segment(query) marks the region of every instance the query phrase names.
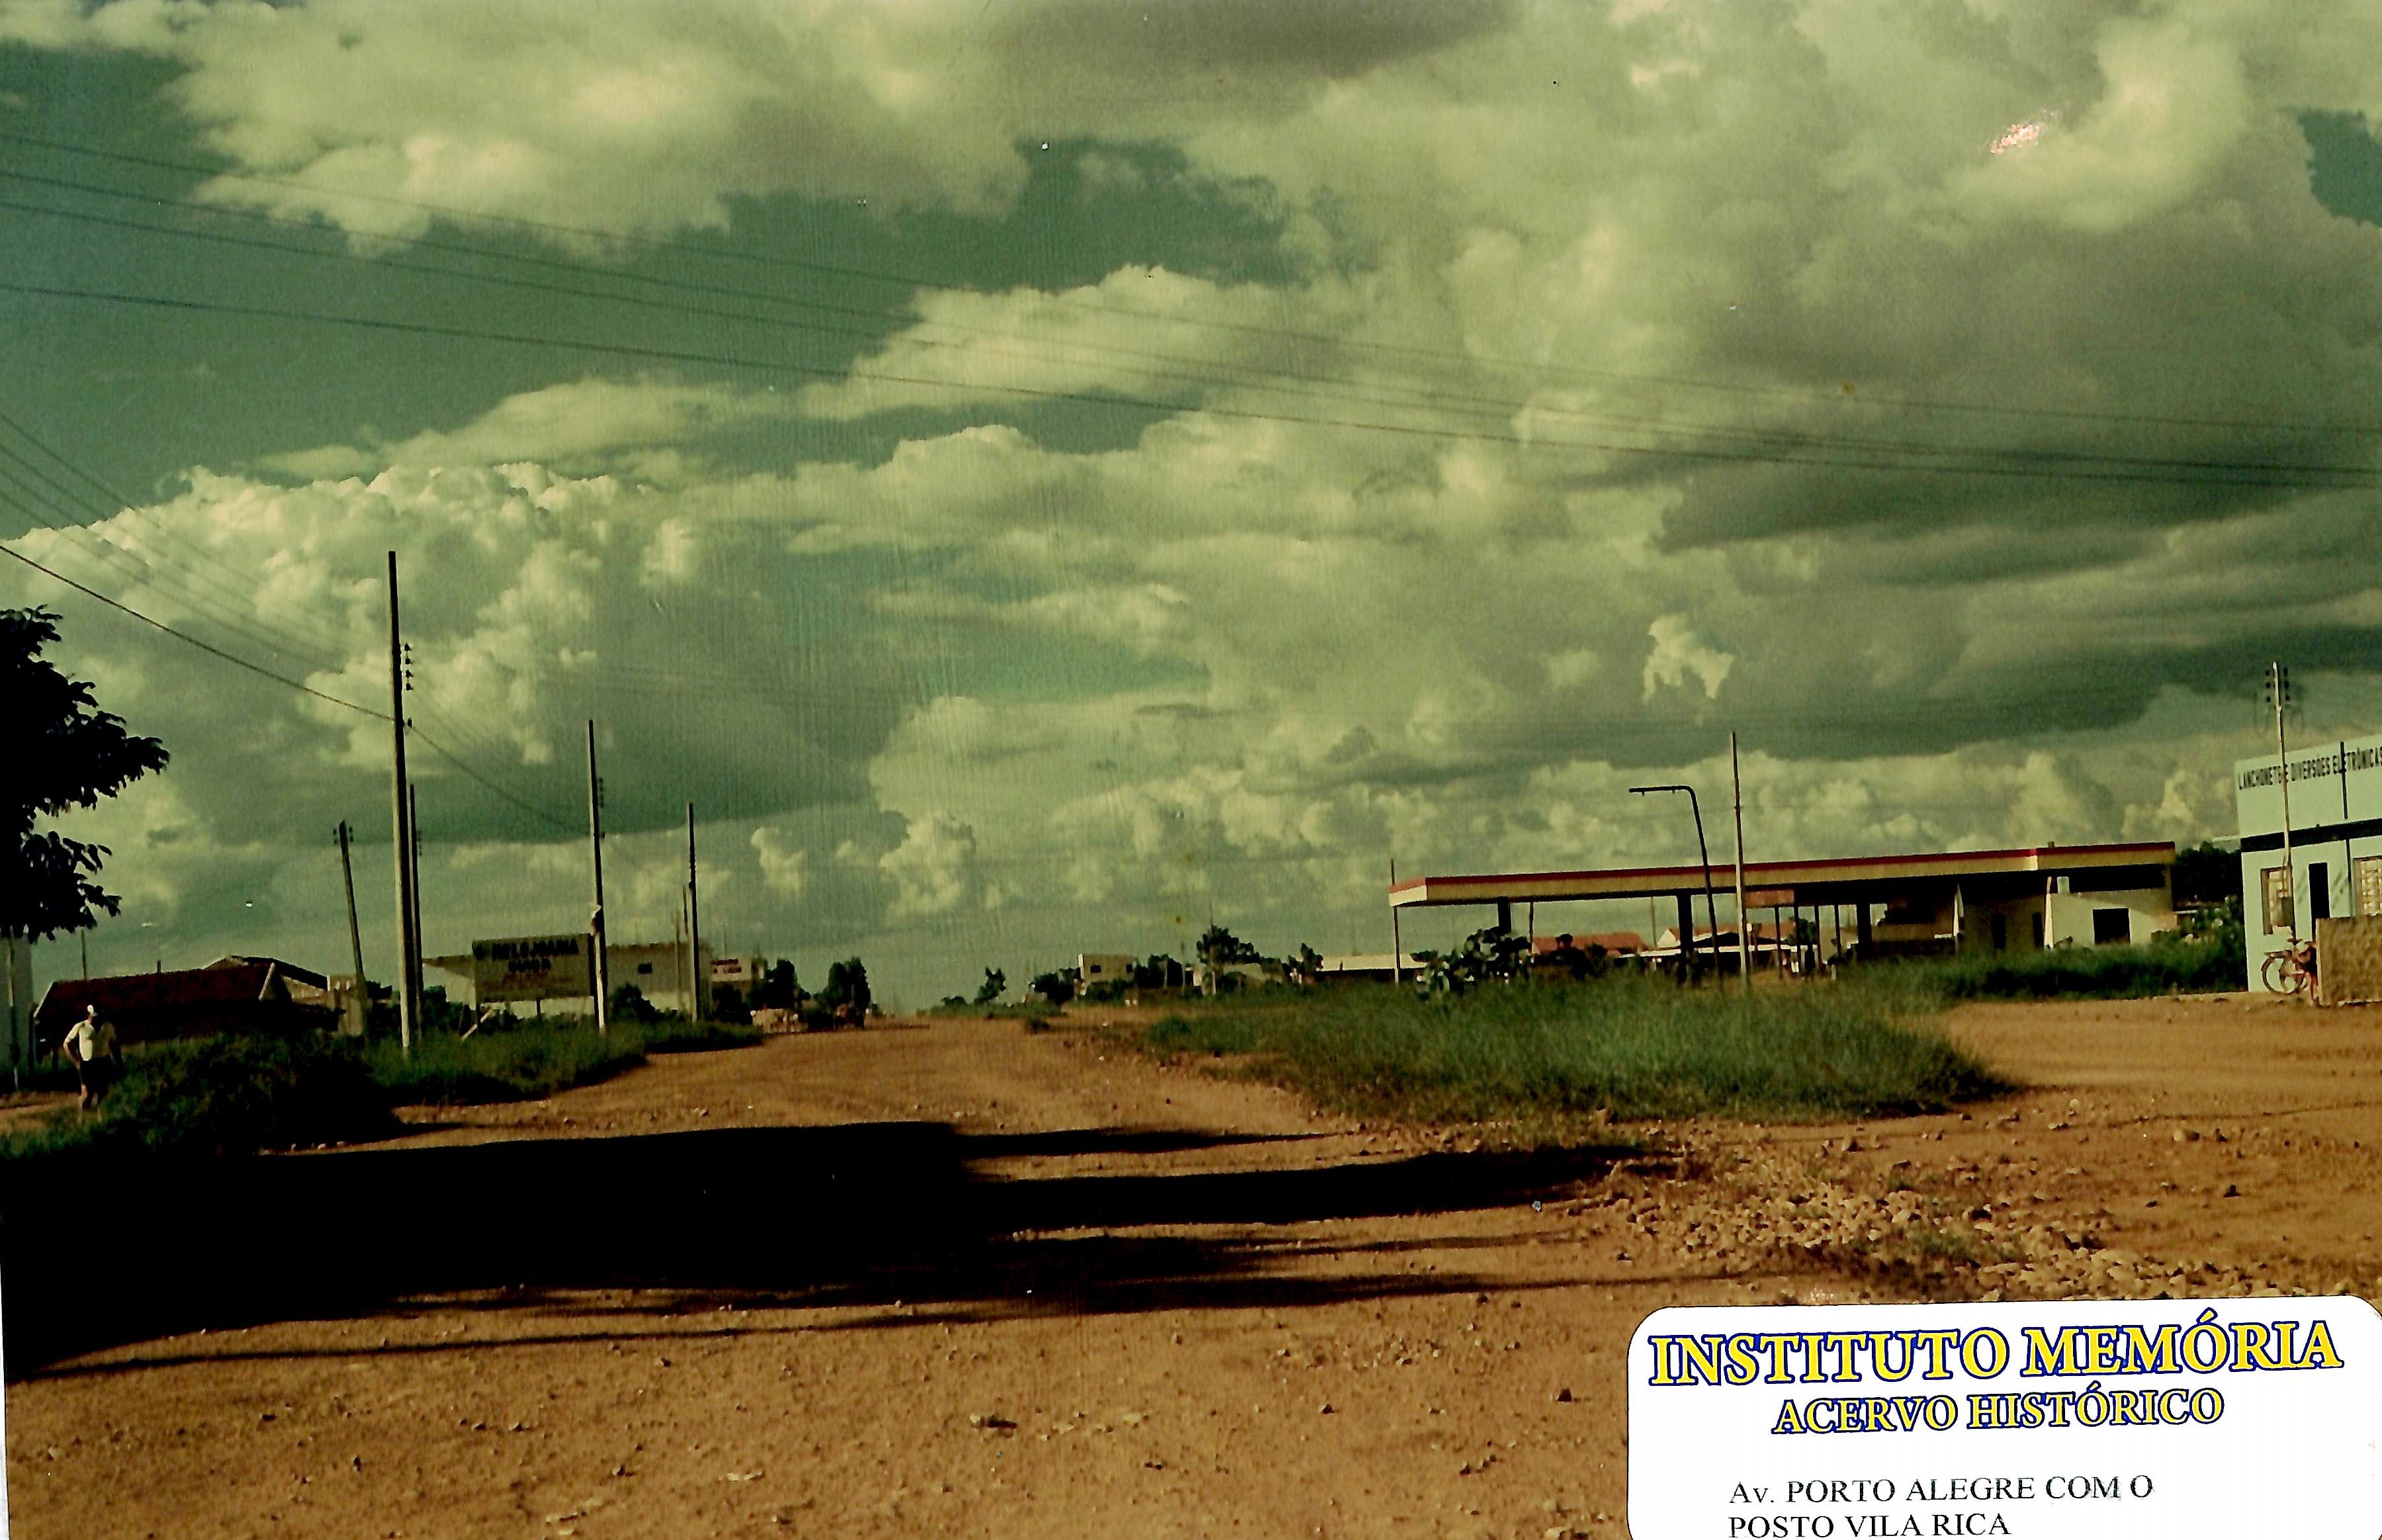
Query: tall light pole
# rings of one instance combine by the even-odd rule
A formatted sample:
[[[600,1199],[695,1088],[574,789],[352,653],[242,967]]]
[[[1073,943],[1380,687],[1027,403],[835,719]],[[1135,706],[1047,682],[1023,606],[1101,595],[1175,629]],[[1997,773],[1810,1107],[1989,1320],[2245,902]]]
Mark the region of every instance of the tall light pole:
[[[2297,924],[2297,886],[2292,856],[2290,807],[2289,791],[2290,778],[2285,732],[2285,714],[2290,702],[2290,687],[2288,669],[2278,661],[2270,662],[2266,684],[2273,705],[2278,752],[2282,819],[2282,870],[2285,879],[2290,939],[2295,946],[2299,939]]]
[[[1662,792],[1682,792],[1688,796],[1698,836],[1700,858],[1701,863],[1708,920],[1716,946],[1718,931],[1710,862],[1697,794],[1693,788],[1685,784],[1665,784],[1662,785],[1629,788],[1631,794],[1647,794]],[[1694,950],[1689,937],[1683,955],[1691,955]]]
[[[588,800],[593,885],[593,905],[590,923],[592,950],[591,975],[596,1027],[600,1036],[608,1033],[608,968],[602,863],[601,794],[597,771],[596,722],[589,718],[585,730],[588,785]]]
[[[1748,990],[1751,988],[1750,947],[1746,900],[1741,775],[1739,767],[1737,736],[1734,729],[1729,734],[1732,779],[1732,795],[1735,829],[1735,893],[1738,923],[1740,977]]]

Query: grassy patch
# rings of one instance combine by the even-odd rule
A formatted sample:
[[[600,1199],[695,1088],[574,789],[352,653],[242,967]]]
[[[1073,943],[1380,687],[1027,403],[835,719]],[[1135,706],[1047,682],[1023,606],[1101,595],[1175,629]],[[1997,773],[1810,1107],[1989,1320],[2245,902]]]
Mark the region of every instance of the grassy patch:
[[[667,1016],[651,1022],[620,1021],[600,1037],[587,1022],[534,1022],[484,1029],[466,1039],[437,1031],[422,1033],[409,1057],[392,1039],[374,1040],[367,1053],[374,1076],[396,1104],[453,1106],[537,1099],[556,1092],[605,1080],[645,1062],[649,1055],[747,1045],[761,1041],[762,1033],[748,1027]]]
[[[1897,993],[1931,996],[1945,1001],[1995,998],[2130,997],[2237,990],[2246,987],[2244,959],[2238,936],[2192,940],[2162,935],[2144,945],[1984,953],[1935,960],[1874,964],[1860,970],[1849,982],[1866,987],[1884,986]]]
[[[1396,989],[1345,988],[1229,1009],[1193,1008],[1158,1021],[1141,1038],[1148,1052],[1248,1056],[1254,1069],[1333,1108],[1421,1118],[1478,1120],[1606,1110],[1617,1118],[1680,1117],[1708,1112],[1784,1118],[1819,1118],[1934,1110],[2005,1089],[1983,1067],[1946,1041],[1925,1016],[1878,992],[1818,987],[1745,994],[1730,989],[1686,989],[1637,977],[1615,977],[1581,984],[1496,987],[1424,1000]]]
[[[0,1155],[9,1158],[103,1152],[221,1155],[369,1140],[397,1130],[385,1092],[375,1084],[364,1055],[352,1043],[307,1033],[261,1033],[153,1045],[135,1057],[95,1116],[68,1110],[0,1145]]]

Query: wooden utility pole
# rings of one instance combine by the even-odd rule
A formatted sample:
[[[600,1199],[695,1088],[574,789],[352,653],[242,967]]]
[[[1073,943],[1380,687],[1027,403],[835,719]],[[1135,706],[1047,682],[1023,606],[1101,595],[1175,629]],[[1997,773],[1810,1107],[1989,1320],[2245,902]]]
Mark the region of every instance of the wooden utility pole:
[[[338,826],[337,835],[341,859],[353,972],[348,1003],[346,1035],[364,1036],[368,1017],[368,989],[365,980],[352,874],[350,825],[343,819]]]
[[[1396,883],[1394,856],[1389,862],[1389,880],[1393,892],[1391,898],[1391,914],[1393,924],[1393,950],[1392,955],[1394,984],[1402,984],[1402,946],[1400,918],[1394,893]]]
[[[1737,736],[1733,729],[1730,734],[1733,812],[1735,826],[1735,891],[1739,935],[1740,977],[1747,988],[1751,988],[1751,950],[1750,934],[1750,919],[1746,908],[1741,776],[1739,768]]]
[[[589,819],[593,883],[593,906],[590,927],[593,953],[591,959],[591,985],[594,996],[596,1027],[600,1036],[608,1033],[608,967],[602,861],[601,793],[597,771],[596,722],[590,718],[586,723],[586,747]]]
[[[688,1013],[692,1021],[700,1021],[707,1019],[708,969],[705,962],[700,941],[698,881],[694,805],[690,801],[687,805],[687,870],[686,900],[690,975],[693,981]]]
[[[406,763],[405,675],[399,614],[397,553],[389,551],[386,561],[391,687],[393,843],[399,957],[398,998],[401,1051],[409,1057],[419,1024],[418,937],[413,932],[414,908],[411,816]]]

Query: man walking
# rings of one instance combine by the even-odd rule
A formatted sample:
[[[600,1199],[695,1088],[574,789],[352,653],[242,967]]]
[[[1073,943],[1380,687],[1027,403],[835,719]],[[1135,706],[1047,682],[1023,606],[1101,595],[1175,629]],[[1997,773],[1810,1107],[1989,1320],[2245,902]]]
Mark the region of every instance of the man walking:
[[[85,1017],[67,1032],[61,1049],[75,1068],[80,1092],[80,1107],[86,1111],[96,1107],[121,1070],[122,1062],[117,1034],[111,1023],[99,1017],[94,1004],[87,1006]]]

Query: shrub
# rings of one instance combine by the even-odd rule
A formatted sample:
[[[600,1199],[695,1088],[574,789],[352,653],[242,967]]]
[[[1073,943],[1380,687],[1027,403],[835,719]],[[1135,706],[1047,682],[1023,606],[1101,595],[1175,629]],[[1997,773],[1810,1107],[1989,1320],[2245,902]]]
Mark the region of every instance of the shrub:
[[[1778,991],[1688,990],[1631,974],[1582,984],[1512,984],[1419,999],[1406,990],[1350,988],[1236,1008],[1208,1007],[1157,1022],[1142,1039],[1151,1051],[1250,1054],[1255,1069],[1332,1107],[1419,1118],[1483,1118],[1603,1109],[1625,1118],[1707,1113],[1823,1118],[1932,1110],[2003,1090],[2003,1082],[1942,1036],[1926,1015],[1876,994],[1818,987]]]
[[[70,1115],[15,1143],[10,1155],[43,1154],[81,1147],[179,1155],[238,1155],[386,1137],[399,1129],[386,1091],[375,1082],[363,1052],[350,1041],[292,1030],[153,1045],[134,1059],[93,1118]]]
[[[2202,937],[2159,935],[2146,944],[1971,954],[1949,959],[1868,965],[1853,971],[1850,983],[1931,994],[1944,1001],[1995,998],[2119,997],[2239,990],[2246,987],[2246,966],[2241,933],[2220,924]]]

